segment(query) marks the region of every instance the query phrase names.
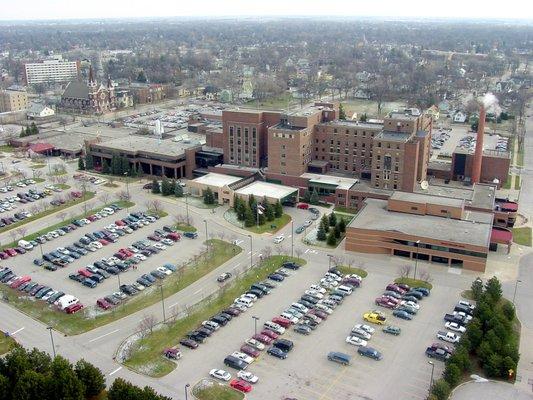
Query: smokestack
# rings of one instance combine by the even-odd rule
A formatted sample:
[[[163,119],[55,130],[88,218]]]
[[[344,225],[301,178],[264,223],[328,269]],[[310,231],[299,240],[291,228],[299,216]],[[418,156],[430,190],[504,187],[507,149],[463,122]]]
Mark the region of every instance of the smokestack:
[[[484,105],[480,105],[480,110],[475,150],[471,177],[472,183],[480,183],[481,170],[483,153],[483,142],[485,125],[486,111]]]

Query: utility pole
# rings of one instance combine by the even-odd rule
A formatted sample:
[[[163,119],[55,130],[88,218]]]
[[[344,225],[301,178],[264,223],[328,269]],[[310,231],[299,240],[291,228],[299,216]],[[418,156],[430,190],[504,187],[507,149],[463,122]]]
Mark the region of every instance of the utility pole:
[[[515,302],[517,290],[518,284],[522,282],[522,281],[518,279],[517,281],[516,279],[514,291],[512,303],[514,307],[515,303]]]
[[[252,235],[248,235],[248,236],[250,239],[250,268],[254,267],[253,266],[253,254],[252,256],[253,250],[253,240]]]
[[[184,193],[185,197],[186,207],[187,225],[190,226],[189,219],[189,215],[188,198],[188,194],[190,193],[186,192]]]
[[[431,392],[433,385],[434,365],[435,366],[433,362],[432,361],[428,361],[428,365],[429,363],[431,366],[431,375],[429,389],[429,394],[431,394]]]
[[[294,229],[294,222],[291,218],[291,257],[294,257],[294,238],[295,234]]]
[[[54,329],[50,326],[48,326],[47,329],[49,330],[51,342],[53,354],[53,358],[55,359],[56,355],[55,347],[53,337],[52,330]]]
[[[165,307],[164,302],[163,286],[161,283],[159,286],[161,294],[162,311],[163,313],[163,323],[167,322],[166,321]]]
[[[420,241],[421,240],[417,240],[415,244],[416,244],[416,252],[415,265],[414,274],[414,278],[416,281],[416,276],[418,260],[418,252]]]
[[[254,332],[256,336],[257,334],[257,322],[259,321],[259,317],[255,316],[252,316],[252,318],[254,321]]]

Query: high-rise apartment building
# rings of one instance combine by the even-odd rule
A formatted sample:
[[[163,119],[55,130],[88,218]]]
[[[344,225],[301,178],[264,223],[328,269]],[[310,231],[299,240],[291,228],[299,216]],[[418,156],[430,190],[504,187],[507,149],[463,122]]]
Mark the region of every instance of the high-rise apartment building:
[[[28,108],[28,97],[26,91],[22,90],[11,90],[9,89],[7,90],[0,91],[0,112],[7,112],[20,111],[24,110]]]
[[[67,82],[77,79],[79,74],[79,62],[63,60],[61,56],[35,63],[26,63],[24,71],[25,73],[25,80],[28,85],[35,84],[42,84]]]

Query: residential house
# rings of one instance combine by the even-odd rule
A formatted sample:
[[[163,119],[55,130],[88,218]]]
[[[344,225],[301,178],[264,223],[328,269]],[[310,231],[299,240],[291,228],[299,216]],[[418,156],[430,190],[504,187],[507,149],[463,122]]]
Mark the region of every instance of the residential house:
[[[52,108],[41,102],[33,102],[30,106],[27,111],[27,118],[30,119],[41,119],[53,116],[55,115],[55,111]]]

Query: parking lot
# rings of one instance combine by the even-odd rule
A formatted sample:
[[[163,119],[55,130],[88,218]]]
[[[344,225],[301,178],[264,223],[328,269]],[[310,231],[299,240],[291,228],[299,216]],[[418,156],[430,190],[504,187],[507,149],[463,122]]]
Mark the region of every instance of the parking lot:
[[[421,300],[421,309],[412,321],[405,321],[391,316],[391,311],[378,308],[388,316],[388,323],[401,327],[402,332],[398,337],[383,333],[378,325],[371,325],[377,330],[368,344],[383,353],[383,359],[378,361],[357,355],[357,347],[348,344],[344,341],[355,323],[364,323],[362,314],[375,308],[374,299],[382,293],[391,277],[373,273],[365,279],[361,288],[357,289],[324,321],[309,336],[303,336],[290,329],[281,337],[294,341],[295,345],[284,361],[263,353],[246,369],[258,376],[259,381],[247,396],[251,399],[282,399],[286,397],[298,399],[423,399],[427,395],[431,372],[430,360],[424,353],[427,346],[437,341],[436,331],[443,328],[442,315],[453,307],[458,297],[457,288],[438,287],[433,290],[430,296]],[[216,332],[196,350],[182,349],[183,357],[178,363],[176,370],[167,377],[171,381],[174,374],[179,374],[180,379],[195,382],[207,375],[211,368],[224,369],[236,377],[236,370],[227,367],[222,363],[225,357],[240,348],[244,341],[254,334],[254,316],[259,317],[258,332],[262,329],[263,323],[282,312],[312,284],[318,282],[327,269],[326,265],[312,262],[289,277],[268,295],[258,300],[253,307]],[[346,367],[327,360],[327,354],[331,351],[338,351],[352,355],[352,364]],[[433,359],[436,378],[443,370],[443,363]]]

